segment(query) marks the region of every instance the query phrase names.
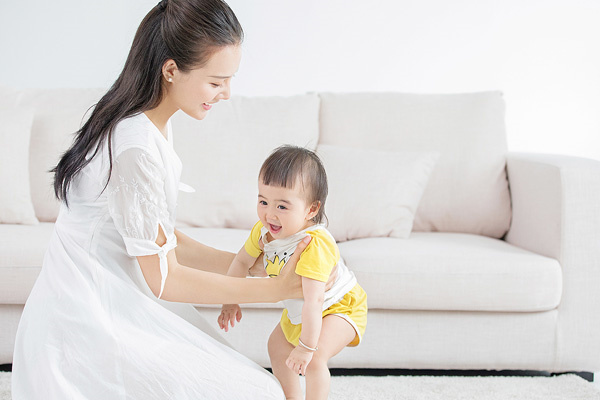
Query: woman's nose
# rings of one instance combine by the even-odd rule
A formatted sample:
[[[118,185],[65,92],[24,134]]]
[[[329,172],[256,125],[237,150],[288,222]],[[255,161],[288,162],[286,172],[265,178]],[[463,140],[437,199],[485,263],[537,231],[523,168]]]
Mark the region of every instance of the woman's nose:
[[[231,83],[228,82],[224,83],[223,88],[219,96],[221,98],[219,99],[228,100],[230,97],[230,93],[231,91],[230,84]]]

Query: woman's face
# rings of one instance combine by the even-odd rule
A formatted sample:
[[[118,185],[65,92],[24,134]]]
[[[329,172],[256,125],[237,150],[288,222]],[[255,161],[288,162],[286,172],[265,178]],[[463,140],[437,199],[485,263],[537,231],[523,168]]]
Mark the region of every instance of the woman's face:
[[[166,82],[167,88],[167,94],[173,105],[195,119],[200,120],[204,119],[213,104],[221,100],[229,100],[231,79],[238,69],[241,57],[241,49],[239,45],[224,46],[215,52],[203,67],[185,72],[177,70],[172,71],[172,82]]]

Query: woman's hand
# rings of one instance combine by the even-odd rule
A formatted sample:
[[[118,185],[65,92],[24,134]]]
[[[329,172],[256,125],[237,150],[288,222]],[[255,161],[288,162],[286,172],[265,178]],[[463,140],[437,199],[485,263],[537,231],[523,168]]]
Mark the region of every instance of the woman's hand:
[[[280,273],[277,277],[271,278],[277,280],[278,285],[283,289],[282,296],[282,300],[284,299],[303,298],[302,284],[302,280],[300,276],[295,273],[296,266],[302,253],[310,243],[311,237],[307,235],[297,246],[294,252],[286,264],[286,267],[282,269]]]
[[[268,276],[265,270],[263,259],[262,255],[256,259],[256,260],[254,264],[251,268],[248,269],[248,274],[246,275],[253,277],[266,277]]]
[[[303,348],[298,345],[290,354],[287,359],[286,362],[287,367],[295,373],[305,375],[306,369],[313,357],[313,352]]]
[[[307,236],[303,241],[298,244],[294,252],[286,264],[286,268],[282,269],[279,276],[271,279],[279,279],[278,283],[284,287],[286,291],[283,295],[283,299],[303,298],[303,295],[301,281],[301,277],[295,273],[296,266],[302,253],[310,243],[311,237]],[[331,273],[325,287],[325,290],[329,290],[333,285],[337,277],[337,265]]]

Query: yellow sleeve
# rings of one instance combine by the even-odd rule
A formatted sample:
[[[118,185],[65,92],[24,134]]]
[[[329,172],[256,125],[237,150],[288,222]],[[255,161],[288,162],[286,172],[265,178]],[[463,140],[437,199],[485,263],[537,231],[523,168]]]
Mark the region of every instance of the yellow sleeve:
[[[258,258],[263,252],[259,245],[259,240],[261,236],[261,231],[263,224],[259,220],[253,227],[249,237],[245,243],[244,247],[246,251],[251,257]]]
[[[324,230],[308,231],[306,232],[313,238],[302,254],[296,266],[296,273],[301,276],[316,280],[323,282],[327,281],[332,270],[339,260],[339,250],[334,239],[330,237]]]

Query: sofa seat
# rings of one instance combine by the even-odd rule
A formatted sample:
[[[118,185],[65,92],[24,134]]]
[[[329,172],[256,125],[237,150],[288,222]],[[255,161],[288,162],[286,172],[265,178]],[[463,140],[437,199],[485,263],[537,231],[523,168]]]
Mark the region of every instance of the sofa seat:
[[[562,277],[559,263],[554,259],[538,255],[499,240],[477,235],[450,233],[414,232],[409,239],[379,238],[359,239],[339,244],[342,256],[368,294],[369,308],[374,309],[522,312],[548,311],[556,308],[561,300]],[[39,272],[53,227],[53,223],[42,223],[38,226],[16,225],[0,225],[2,264],[0,271],[0,291],[4,294],[2,304],[24,304]],[[234,252],[241,248],[249,231],[238,229],[213,229],[180,227],[181,231],[202,242],[217,248]],[[260,308],[281,308],[281,304],[248,306]]]
[[[477,235],[433,232],[412,232],[410,239],[380,238],[362,239],[339,243],[340,251],[346,263],[355,273],[359,282],[367,292],[369,309],[426,310],[516,312],[533,312],[553,310],[560,304],[562,289],[562,275],[559,263],[554,259],[542,256],[496,239]],[[181,231],[201,242],[225,250],[235,252],[242,246],[248,234],[247,230],[221,229],[210,229],[182,227]],[[246,305],[252,308],[274,307],[280,308],[280,304],[272,305]]]
[[[40,272],[43,259],[54,228],[54,223],[40,223],[36,225],[0,224],[0,293],[2,293],[0,304],[24,304]]]
[[[409,310],[528,312],[546,311],[554,309],[560,304],[562,288],[562,272],[557,260],[539,255],[512,245],[504,241],[483,236],[468,234],[433,232],[413,232],[408,240],[389,238],[373,238],[356,240],[339,244],[341,254],[369,295],[369,308]]]

